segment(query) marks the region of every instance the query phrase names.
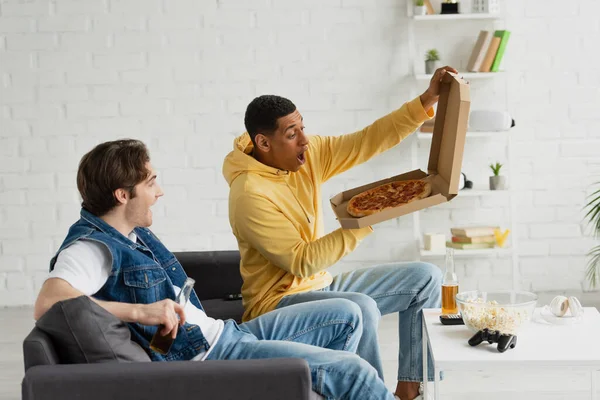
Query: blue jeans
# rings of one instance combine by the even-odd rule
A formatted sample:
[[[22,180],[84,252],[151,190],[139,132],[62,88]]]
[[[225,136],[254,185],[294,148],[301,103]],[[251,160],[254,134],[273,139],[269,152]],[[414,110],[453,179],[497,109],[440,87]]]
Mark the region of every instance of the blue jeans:
[[[208,355],[207,360],[254,359],[297,357],[305,359],[308,363],[311,374],[313,390],[329,399],[386,399],[393,400],[394,396],[389,391],[372,366],[354,353],[357,349],[363,329],[361,311],[357,304],[345,299],[329,299],[306,304],[295,305],[267,313],[251,321],[238,325],[232,320],[226,321],[223,333]]]
[[[363,334],[358,346],[358,354],[367,361],[377,370],[379,377],[383,379],[383,371],[377,335],[380,316],[395,312],[399,312],[399,332],[398,381],[422,382],[422,308],[440,308],[441,294],[441,270],[433,264],[419,262],[410,263],[392,263],[371,268],[361,269],[337,275],[330,286],[321,290],[290,295],[285,297],[278,303],[277,310],[296,304],[336,298],[348,299],[358,304],[362,311],[363,319]],[[429,354],[428,380],[433,380],[432,356]]]

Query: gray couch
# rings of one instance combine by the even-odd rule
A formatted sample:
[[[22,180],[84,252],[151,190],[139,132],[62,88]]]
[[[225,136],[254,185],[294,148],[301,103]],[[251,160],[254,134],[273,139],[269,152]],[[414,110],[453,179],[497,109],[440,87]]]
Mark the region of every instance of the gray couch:
[[[194,362],[111,362],[119,359],[98,359],[93,363],[68,363],[57,347],[65,343],[57,343],[44,331],[36,326],[23,342],[25,374],[22,384],[22,400],[84,399],[89,400],[117,400],[182,398],[191,396],[195,399],[230,400],[251,399],[255,400],[270,399],[303,400],[323,398],[311,391],[311,378],[307,363],[301,359],[272,359]],[[175,253],[189,276],[196,280],[195,289],[209,316],[223,319],[232,318],[240,322],[243,309],[241,301],[227,299],[239,294],[242,282],[239,271],[239,254],[236,250],[215,252],[189,252]],[[116,319],[94,329],[112,329],[110,324],[124,324]],[[95,311],[85,310],[86,317]]]

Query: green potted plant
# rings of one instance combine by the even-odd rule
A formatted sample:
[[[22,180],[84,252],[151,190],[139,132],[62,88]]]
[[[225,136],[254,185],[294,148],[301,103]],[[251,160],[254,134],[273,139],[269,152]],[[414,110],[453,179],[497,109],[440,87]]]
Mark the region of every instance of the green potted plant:
[[[425,66],[426,74],[433,74],[438,67],[438,63],[440,59],[439,53],[437,49],[431,49],[426,52],[425,59]]]
[[[414,15],[417,16],[421,15],[425,15],[427,14],[427,10],[423,0],[415,0],[414,3]]]
[[[490,164],[489,168],[490,167],[493,173],[493,176],[490,176],[489,180],[490,190],[505,190],[506,186],[506,177],[499,174],[503,165],[498,162],[494,164]]]
[[[588,220],[593,229],[593,234],[596,238],[600,237],[600,188],[588,196],[592,199],[587,203],[585,207],[588,211],[584,218]],[[589,259],[588,260],[586,272],[586,278],[591,289],[594,289],[600,281],[600,245],[597,245],[589,251],[587,255]]]

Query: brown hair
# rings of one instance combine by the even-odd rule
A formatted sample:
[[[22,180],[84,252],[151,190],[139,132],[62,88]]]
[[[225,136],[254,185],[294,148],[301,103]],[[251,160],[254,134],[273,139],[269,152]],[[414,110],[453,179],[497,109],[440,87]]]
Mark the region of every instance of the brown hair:
[[[79,164],[77,176],[77,186],[82,199],[82,207],[97,216],[102,216],[119,204],[114,195],[115,190],[122,188],[128,191],[133,199],[135,195],[135,185],[145,180],[150,173],[145,164],[150,161],[149,153],[144,143],[138,140],[126,139],[101,143],[83,156]]]

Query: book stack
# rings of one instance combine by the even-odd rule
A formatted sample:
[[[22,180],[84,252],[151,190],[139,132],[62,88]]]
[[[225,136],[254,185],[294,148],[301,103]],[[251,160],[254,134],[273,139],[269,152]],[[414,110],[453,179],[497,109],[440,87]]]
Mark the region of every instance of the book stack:
[[[510,35],[510,31],[506,30],[497,30],[495,31],[480,31],[479,35],[468,62],[467,67],[467,71],[472,72],[498,72],[501,62],[503,58]]]
[[[484,249],[496,247],[496,243],[495,232],[499,227],[485,226],[477,226],[479,227],[451,228],[452,240],[447,243],[447,247],[451,247],[457,249],[465,250]]]

